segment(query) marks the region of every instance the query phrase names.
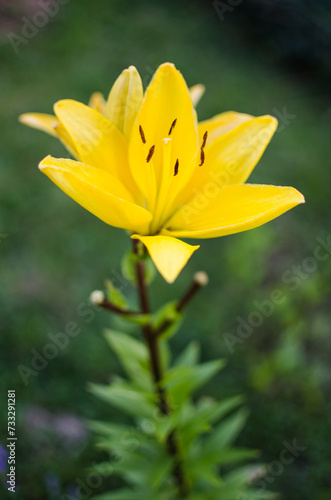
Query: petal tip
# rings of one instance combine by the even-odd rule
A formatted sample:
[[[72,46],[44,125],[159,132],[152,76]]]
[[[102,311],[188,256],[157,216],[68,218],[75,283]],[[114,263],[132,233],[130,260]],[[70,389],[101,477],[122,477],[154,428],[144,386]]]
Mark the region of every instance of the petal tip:
[[[23,124],[27,124],[29,122],[29,118],[30,114],[28,113],[24,113],[20,115],[19,114],[18,121]]]
[[[39,170],[42,171],[47,167],[49,166],[48,161],[49,160],[52,158],[51,155],[47,155],[44,159],[39,162],[38,167]]]
[[[275,117],[271,115],[265,115],[255,118],[266,123],[266,125],[273,129],[274,132],[277,129],[278,125],[278,119]]]
[[[142,236],[135,234],[130,238],[140,240],[146,247],[156,267],[167,283],[171,284],[175,281],[182,270],[185,266],[192,255],[200,246],[193,246],[175,238],[163,235],[147,236]]]
[[[297,203],[300,204],[304,204],[306,201],[304,195],[299,191],[294,188],[292,189],[295,189],[296,199],[297,197]]]
[[[157,72],[169,73],[170,74],[174,72],[178,72],[178,71],[174,64],[169,62],[164,62],[166,63],[161,64],[158,69]]]
[[[68,106],[68,104],[71,105],[76,104],[79,102],[73,99],[62,99],[55,102],[55,103],[53,106],[54,111],[60,110]],[[82,105],[84,104],[80,103],[78,104],[82,104]]]

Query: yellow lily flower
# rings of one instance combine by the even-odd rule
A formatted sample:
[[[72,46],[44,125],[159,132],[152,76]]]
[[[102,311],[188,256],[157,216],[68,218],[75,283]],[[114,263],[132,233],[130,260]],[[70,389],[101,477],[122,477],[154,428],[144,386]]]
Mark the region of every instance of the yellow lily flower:
[[[203,86],[196,86],[189,90],[180,72],[169,62],[159,67],[144,95],[140,75],[133,66],[122,72],[110,92],[107,104],[100,95],[94,95],[88,106],[73,100],[61,100],[54,105],[55,116],[22,115],[21,121],[59,137],[78,161],[46,157],[39,165],[40,170],[78,203],[108,224],[128,230],[145,245],[158,270],[168,283],[173,282],[198,246],[189,245],[177,238],[211,238],[239,232],[260,226],[304,201],[303,195],[291,187],[244,184],[259,160],[277,127],[277,120],[270,116],[253,117],[249,115],[232,112],[223,113],[198,125],[194,105],[203,93]]]

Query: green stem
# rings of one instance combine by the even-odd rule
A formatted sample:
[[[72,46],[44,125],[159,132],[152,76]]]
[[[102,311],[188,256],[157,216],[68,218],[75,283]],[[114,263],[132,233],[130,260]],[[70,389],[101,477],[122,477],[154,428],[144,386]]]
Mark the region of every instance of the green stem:
[[[142,327],[143,336],[148,347],[150,355],[151,369],[154,383],[159,400],[159,408],[163,415],[169,415],[171,412],[168,402],[166,392],[162,384],[163,377],[159,346],[159,342],[158,337],[150,324],[148,324]],[[179,498],[186,498],[189,492],[189,488],[184,471],[177,438],[175,431],[172,431],[168,437],[167,441],[168,451],[173,458],[173,474],[178,490]],[[137,285],[141,310],[142,314],[150,314],[150,306],[145,275],[144,261],[139,258],[139,242],[133,239],[134,245],[134,252],[137,258],[136,267]]]

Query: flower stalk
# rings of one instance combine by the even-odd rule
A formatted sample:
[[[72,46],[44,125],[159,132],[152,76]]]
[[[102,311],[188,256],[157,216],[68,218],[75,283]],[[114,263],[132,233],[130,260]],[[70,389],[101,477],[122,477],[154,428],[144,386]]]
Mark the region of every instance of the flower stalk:
[[[133,254],[135,258],[135,271],[140,310],[135,311],[123,308],[111,302],[102,291],[96,290],[91,295],[91,301],[96,305],[128,319],[135,321],[141,325],[143,337],[149,352],[151,374],[153,382],[158,399],[158,406],[161,413],[167,417],[171,414],[171,409],[166,391],[163,384],[164,375],[162,367],[160,352],[160,345],[161,337],[173,324],[177,319],[174,315],[170,315],[157,325],[153,323],[147,284],[146,277],[145,266],[146,248],[139,240],[133,239]],[[177,435],[176,430],[172,430],[169,434],[167,440],[167,450],[173,460],[172,474],[178,491],[178,498],[186,498],[190,491],[190,486],[186,476]],[[208,276],[203,272],[199,272],[194,275],[192,283],[184,294],[175,304],[173,309],[175,314],[180,314],[201,288],[208,284]]]
[[[158,335],[160,331],[156,331],[151,324],[142,325],[142,330],[144,338],[149,350],[152,376],[155,387],[158,397],[158,403],[160,411],[164,415],[169,415],[171,410],[167,400],[167,394],[162,384],[163,374],[159,348],[159,342]],[[175,431],[172,431],[169,435],[167,441],[168,450],[174,461],[173,468],[173,474],[178,490],[179,498],[186,498],[189,492],[189,486],[185,475],[178,442]],[[139,240],[133,240],[133,251],[137,258],[136,265],[136,270],[137,286],[141,310],[142,314],[149,314],[151,312],[145,274],[144,263],[140,257],[139,248]]]

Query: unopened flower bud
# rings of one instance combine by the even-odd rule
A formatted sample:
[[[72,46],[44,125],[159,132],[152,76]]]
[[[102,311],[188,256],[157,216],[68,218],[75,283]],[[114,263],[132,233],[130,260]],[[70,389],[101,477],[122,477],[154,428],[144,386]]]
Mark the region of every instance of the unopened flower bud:
[[[105,298],[105,296],[103,292],[99,290],[96,290],[92,292],[90,296],[90,301],[95,305],[100,305],[104,302]]]
[[[209,281],[209,279],[208,274],[203,271],[201,271],[194,274],[194,280],[199,286],[203,287],[207,285]]]

